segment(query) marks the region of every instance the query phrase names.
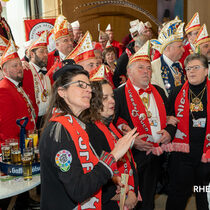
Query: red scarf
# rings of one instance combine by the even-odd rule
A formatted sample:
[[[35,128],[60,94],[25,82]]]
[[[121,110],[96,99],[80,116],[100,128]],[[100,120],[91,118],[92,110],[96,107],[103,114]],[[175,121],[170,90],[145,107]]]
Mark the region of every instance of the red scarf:
[[[136,126],[138,131],[139,135],[146,134],[148,134],[148,137],[143,138],[142,140],[146,141],[151,140],[149,141],[153,146],[152,153],[156,155],[159,155],[163,153],[162,149],[161,148],[158,143],[153,142],[152,137],[151,129],[149,121],[147,117],[146,110],[144,105],[137,92],[134,88],[130,80],[129,78],[126,83],[125,89],[125,93],[129,111],[131,119],[135,128]],[[161,128],[162,129],[166,127],[166,112],[165,108],[164,103],[160,95],[156,89],[153,85],[149,84],[149,86],[151,89],[155,99],[159,113]]]
[[[130,174],[129,175],[128,185],[132,187],[130,187],[134,192],[134,180],[133,173],[131,173],[132,169],[130,163],[130,161],[127,154],[125,154],[119,161],[118,159],[117,165],[120,177],[122,173]],[[100,121],[96,121],[98,122],[95,122],[96,126],[103,132],[106,138],[108,143],[111,150],[113,150],[117,141],[111,133],[109,129]],[[117,130],[113,124],[111,122],[109,126],[109,127],[114,134],[120,139],[122,136]],[[135,165],[133,157],[131,151],[129,150],[130,155],[132,160],[134,164]],[[125,161],[122,160],[124,159]]]
[[[187,80],[183,86],[176,98],[175,103],[175,114],[176,116],[180,121],[177,126],[177,131],[174,139],[171,143],[166,146],[165,150],[168,151],[172,151],[189,153],[189,108],[190,110],[189,103],[189,96],[188,92],[189,88],[189,84]],[[207,119],[206,134],[204,142],[204,145],[202,158],[202,162],[210,162],[210,103],[207,103]],[[207,98],[209,98],[210,96],[210,81],[207,80]]]
[[[79,125],[77,121],[74,117],[70,115],[60,116],[56,117],[56,115],[50,119],[52,120],[50,121],[55,121],[61,123],[67,130],[71,136],[76,148],[78,157],[80,161],[83,168],[84,174],[86,174],[92,170],[94,166],[98,163],[98,159],[93,153],[90,147],[89,142],[89,138],[85,130]],[[101,209],[101,203],[102,189],[100,188],[88,201],[83,204],[82,205],[85,205],[86,209],[92,209],[94,206],[94,209]],[[79,154],[86,154],[84,153],[88,153],[89,157],[88,162],[87,160],[87,156],[82,156]],[[78,204],[78,210],[83,208],[81,205],[82,204]],[[90,201],[94,201],[97,200],[97,202],[92,202]],[[90,206],[94,205],[92,208]]]

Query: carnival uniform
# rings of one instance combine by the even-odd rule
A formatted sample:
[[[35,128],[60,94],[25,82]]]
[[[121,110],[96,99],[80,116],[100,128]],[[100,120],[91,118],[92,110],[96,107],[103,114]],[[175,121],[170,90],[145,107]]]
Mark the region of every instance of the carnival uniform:
[[[210,83],[205,80],[204,82],[198,85],[192,85],[187,82],[182,86],[174,88],[169,97],[170,114],[175,116],[181,121],[177,125],[177,129],[175,138],[172,142],[171,154],[169,162],[169,174],[170,178],[168,199],[167,204],[167,210],[173,210],[177,209],[184,210],[188,199],[192,193],[193,186],[198,186],[203,187],[208,186],[210,179],[210,159],[205,158],[205,155],[210,144],[210,140],[209,133],[210,129],[208,113],[209,113],[209,106],[207,102],[207,91],[209,95],[209,87]],[[189,89],[190,88],[196,96],[203,90],[203,96],[201,100],[203,109],[203,111],[189,111],[190,103],[193,105]],[[197,210],[208,210],[208,205],[206,192],[197,192],[196,196]],[[207,83],[206,89],[203,89]]]
[[[35,110],[33,110],[32,104],[29,97],[26,92],[21,88],[23,87],[18,87],[8,79],[6,78],[5,78],[0,81],[0,108],[1,106],[0,113],[0,141],[1,143],[5,141],[6,139],[10,138],[14,138],[19,139],[20,129],[20,127],[16,124],[16,120],[24,117],[28,117],[28,122],[26,126],[26,130],[32,130],[36,128],[35,121]]]
[[[143,204],[142,202],[142,208],[153,209],[154,207],[154,197],[158,178],[160,171],[160,156],[156,156],[151,153],[148,155],[146,155],[146,152],[137,150],[138,149],[133,148],[132,151],[134,158],[135,162],[137,163],[137,167],[139,175],[139,188],[142,198]],[[132,118],[132,112],[129,111],[127,98],[126,97],[126,85],[123,86],[114,90],[115,102],[116,102],[115,109],[115,122],[116,124],[120,117],[121,118],[128,124],[130,128],[134,128],[134,124]],[[167,105],[167,99],[163,90],[159,87],[155,85],[155,86],[152,87],[155,88],[160,95],[158,96],[162,98],[162,99],[165,105]],[[164,108],[160,111],[163,113],[165,108]],[[140,102],[140,97],[139,95],[137,100],[138,100],[138,98]],[[140,126],[139,128],[136,129],[140,129]],[[143,103],[142,106],[144,106]],[[136,100],[135,103],[136,105]],[[147,132],[142,132],[145,133]]]
[[[110,152],[114,147],[114,145],[121,136],[121,135],[117,130],[112,123],[109,123],[109,125],[106,125],[101,122],[96,122],[95,124],[91,124],[91,123],[87,125],[87,132],[89,136],[91,144],[95,150],[98,156],[100,157],[103,151]],[[131,151],[130,150],[128,155],[126,155],[118,161],[118,167],[123,169],[116,175],[121,176],[122,170],[123,172],[124,173],[129,174],[129,182],[128,180],[129,189],[135,192],[137,198],[138,196],[138,179],[137,172],[135,166],[135,165]],[[111,200],[111,199],[116,193],[116,185],[110,180],[107,184],[103,186],[102,191],[102,200],[103,204],[102,209],[119,209],[119,207],[116,201]],[[129,161],[128,156],[129,154],[130,159]],[[125,167],[122,165],[126,164]],[[130,168],[129,170],[127,169]]]
[[[101,209],[101,188],[112,177],[116,167],[116,163],[110,155],[106,153],[99,159],[92,150],[91,145],[83,123],[77,119],[69,115],[51,119],[51,121],[45,129],[42,135],[39,148],[40,148],[41,172],[41,187],[42,191],[41,198],[41,209],[45,210],[52,209],[57,210],[76,209],[80,209],[83,204],[82,209]],[[85,204],[84,201],[88,201]]]
[[[171,69],[165,61],[163,57],[163,55],[162,54],[159,58],[153,61],[152,62],[152,76],[151,83],[159,86],[164,90],[167,96],[174,87],[177,86],[184,84],[185,80],[185,77],[181,66],[179,62],[179,68],[178,66],[175,70],[173,67],[173,72]],[[176,76],[178,77],[176,80]],[[177,63],[178,65],[178,62]]]
[[[39,114],[37,115],[41,116],[45,114],[47,109],[49,105],[49,100],[51,92],[51,85],[49,77],[41,72],[40,73],[40,68],[36,65],[34,63],[30,62],[30,69],[32,73],[33,77],[34,85],[34,90],[35,94],[36,102],[39,108]],[[45,71],[47,72],[46,69]]]
[[[185,50],[180,60],[179,61],[182,65],[184,72],[185,74],[184,66],[184,62],[187,56],[191,54],[192,52],[193,54],[193,48],[192,50],[191,46],[189,42],[188,44],[184,46],[184,50]],[[159,51],[157,50],[155,50],[154,57],[153,56],[153,61],[159,58],[160,58],[161,55]]]
[[[36,120],[37,122],[38,114],[38,107],[36,101],[35,93],[34,89],[35,91],[33,80],[33,75],[31,71],[27,69],[24,69],[24,74],[22,82],[22,87],[29,97],[31,101],[36,114]]]

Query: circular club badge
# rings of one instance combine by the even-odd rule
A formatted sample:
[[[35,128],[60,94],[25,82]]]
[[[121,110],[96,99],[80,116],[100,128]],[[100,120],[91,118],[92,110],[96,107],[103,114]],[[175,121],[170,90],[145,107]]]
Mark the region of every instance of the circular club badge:
[[[72,156],[70,152],[66,150],[62,150],[58,152],[55,157],[55,162],[58,167],[59,167],[62,172],[67,172],[70,168],[70,167],[72,160]]]
[[[29,34],[29,40],[34,40],[38,39],[38,38],[42,33],[42,32],[46,31],[46,30],[50,32],[53,29],[54,25],[50,23],[46,22],[41,22],[34,25]],[[55,48],[55,42],[53,38],[53,35],[50,35],[48,49],[49,52],[53,51]]]

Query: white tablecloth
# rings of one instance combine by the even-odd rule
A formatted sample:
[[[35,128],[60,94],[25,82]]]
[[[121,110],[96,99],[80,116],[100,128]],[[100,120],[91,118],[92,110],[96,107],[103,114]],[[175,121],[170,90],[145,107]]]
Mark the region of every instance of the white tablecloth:
[[[32,180],[26,181],[24,180],[22,176],[20,177],[2,176],[0,176],[0,199],[2,199],[17,195],[30,190],[39,185],[40,183],[40,174],[38,174],[32,176]]]

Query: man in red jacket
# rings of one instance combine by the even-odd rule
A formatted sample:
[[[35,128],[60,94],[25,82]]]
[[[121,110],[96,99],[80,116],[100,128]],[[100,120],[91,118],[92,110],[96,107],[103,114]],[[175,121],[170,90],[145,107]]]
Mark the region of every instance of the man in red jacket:
[[[28,117],[28,122],[26,126],[26,130],[31,130],[36,129],[36,118],[38,109],[35,103],[34,93],[30,91],[35,87],[33,87],[32,76],[29,71],[23,71],[22,64],[16,50],[14,42],[11,40],[7,48],[1,58],[1,64],[3,72],[5,77],[0,81],[0,108],[1,106],[0,113],[0,143],[4,142],[7,139],[12,138],[19,139],[20,127],[16,124],[16,120],[24,117]],[[27,79],[27,84],[29,84],[28,88],[22,87],[22,82]]]

